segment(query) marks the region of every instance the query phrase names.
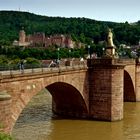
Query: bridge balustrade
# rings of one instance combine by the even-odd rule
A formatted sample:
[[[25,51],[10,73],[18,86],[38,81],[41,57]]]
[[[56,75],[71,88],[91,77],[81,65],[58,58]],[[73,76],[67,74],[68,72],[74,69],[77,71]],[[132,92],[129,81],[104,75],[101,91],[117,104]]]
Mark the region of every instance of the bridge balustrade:
[[[116,63],[117,62],[118,63],[127,64],[127,65],[131,64],[135,64],[136,62],[136,60],[134,59],[117,59]]]
[[[1,77],[5,75],[21,75],[26,74],[41,73],[47,73],[60,72],[74,70],[78,69],[82,69],[87,68],[87,67],[86,63],[78,63],[80,64],[75,64],[68,66],[61,65],[54,67],[48,67],[48,65],[30,65],[28,64],[24,65],[24,69],[18,69],[20,68],[16,65],[8,65],[10,66],[4,65],[2,66],[1,64],[0,69],[0,73]]]

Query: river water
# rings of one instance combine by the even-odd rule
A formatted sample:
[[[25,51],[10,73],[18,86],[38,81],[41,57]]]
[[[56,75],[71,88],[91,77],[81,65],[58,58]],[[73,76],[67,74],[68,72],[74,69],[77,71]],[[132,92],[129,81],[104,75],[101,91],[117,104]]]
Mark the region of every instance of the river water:
[[[47,93],[45,92],[47,91],[42,91],[41,93],[35,96],[24,110],[20,116],[14,127],[12,134],[15,139],[18,140],[140,140],[140,102],[134,103],[125,103],[124,106],[124,118],[122,121],[114,122],[109,122],[85,120],[76,120],[64,119],[56,117],[52,114],[51,107],[51,95]]]

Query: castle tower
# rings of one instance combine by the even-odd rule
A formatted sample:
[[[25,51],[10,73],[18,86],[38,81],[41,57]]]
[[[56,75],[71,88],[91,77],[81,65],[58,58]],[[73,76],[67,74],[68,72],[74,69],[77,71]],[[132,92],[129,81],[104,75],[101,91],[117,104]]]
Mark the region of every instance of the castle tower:
[[[22,29],[19,33],[19,43],[25,43],[26,35],[24,30]]]

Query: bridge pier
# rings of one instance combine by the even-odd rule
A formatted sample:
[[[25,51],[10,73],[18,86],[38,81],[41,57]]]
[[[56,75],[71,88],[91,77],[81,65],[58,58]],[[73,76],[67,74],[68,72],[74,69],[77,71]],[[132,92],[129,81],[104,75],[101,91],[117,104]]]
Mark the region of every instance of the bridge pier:
[[[140,62],[137,62],[136,65],[136,101],[140,101]]]
[[[123,119],[123,79],[124,69],[124,65],[118,64],[116,63],[115,59],[109,58],[103,58],[101,59],[89,59],[87,63],[88,67],[88,71],[89,87],[89,115],[91,119],[101,120],[110,121],[115,121]]]
[[[4,91],[0,92],[0,132],[10,133],[11,131],[11,125],[9,125],[11,122],[11,104],[12,102],[11,97],[10,95],[5,92],[7,91]]]

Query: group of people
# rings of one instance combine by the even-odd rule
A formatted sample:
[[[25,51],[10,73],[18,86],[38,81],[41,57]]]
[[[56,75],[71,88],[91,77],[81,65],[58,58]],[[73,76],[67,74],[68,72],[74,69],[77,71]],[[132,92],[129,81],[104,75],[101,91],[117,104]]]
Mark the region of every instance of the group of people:
[[[58,67],[60,62],[60,60],[52,60],[48,67]]]

